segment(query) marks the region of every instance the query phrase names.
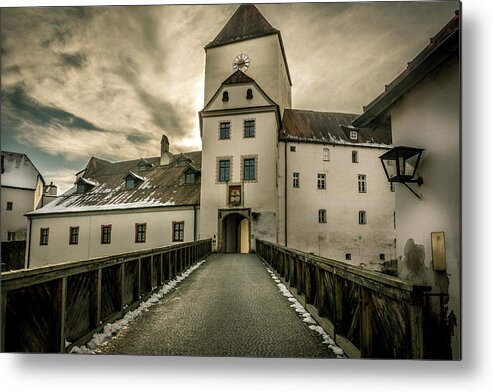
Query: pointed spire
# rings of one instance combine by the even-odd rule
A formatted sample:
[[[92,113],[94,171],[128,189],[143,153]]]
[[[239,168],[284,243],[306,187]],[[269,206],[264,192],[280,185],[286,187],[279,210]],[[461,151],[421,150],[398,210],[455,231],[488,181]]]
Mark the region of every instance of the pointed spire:
[[[270,25],[270,24],[253,4],[242,4],[236,11],[216,37],[216,38],[204,47],[206,49],[224,44],[276,33],[280,32]]]

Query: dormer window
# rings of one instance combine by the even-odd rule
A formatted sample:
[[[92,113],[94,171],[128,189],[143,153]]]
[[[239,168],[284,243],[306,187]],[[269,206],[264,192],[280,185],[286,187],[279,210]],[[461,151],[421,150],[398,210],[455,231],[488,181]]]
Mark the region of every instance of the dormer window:
[[[154,166],[154,165],[150,163],[146,160],[142,158],[138,165],[138,171],[141,172],[145,171]]]
[[[145,178],[139,176],[131,171],[129,171],[129,173],[125,178],[125,188],[128,190],[133,189],[137,187],[143,182],[145,181]]]
[[[350,139],[352,140],[356,140],[358,139],[358,135],[357,131],[350,131]]]
[[[247,90],[246,99],[250,100],[253,99],[253,93],[252,89],[249,89]]]
[[[185,176],[185,183],[188,184],[194,184],[196,181],[199,175],[199,171],[194,168],[194,167],[190,165],[190,167],[184,170]]]
[[[187,164],[188,160],[186,158],[182,157],[180,157],[177,161],[177,166],[185,166]]]
[[[96,183],[87,179],[81,177],[75,182],[76,188],[76,192],[77,194],[81,194],[85,193],[89,191],[95,187]]]
[[[228,102],[229,100],[229,95],[228,91],[224,91],[223,93],[222,100],[224,102]]]

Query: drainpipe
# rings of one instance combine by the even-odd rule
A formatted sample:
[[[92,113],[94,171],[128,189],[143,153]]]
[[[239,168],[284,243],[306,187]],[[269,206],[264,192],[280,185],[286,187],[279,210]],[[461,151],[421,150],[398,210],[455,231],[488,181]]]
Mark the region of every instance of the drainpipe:
[[[287,141],[284,142],[285,146],[284,151],[285,156],[284,165],[285,174],[284,189],[284,196],[285,198],[284,213],[285,220],[284,225],[285,245],[287,248],[288,244],[288,214],[287,216],[288,210],[287,205],[288,201],[287,194],[287,179],[288,175],[287,168]]]

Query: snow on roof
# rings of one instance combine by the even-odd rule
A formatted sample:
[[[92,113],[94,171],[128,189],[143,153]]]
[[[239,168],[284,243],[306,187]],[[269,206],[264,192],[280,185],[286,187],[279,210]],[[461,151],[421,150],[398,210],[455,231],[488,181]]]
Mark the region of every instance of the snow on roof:
[[[160,166],[160,157],[146,159],[154,166],[146,170],[146,178],[133,173],[138,170],[140,159],[128,161],[91,165],[80,179],[94,183],[94,188],[82,194],[76,193],[73,188],[62,195],[49,204],[37,210],[28,213],[29,216],[96,211],[121,210],[139,208],[148,208],[199,204],[200,190],[200,180],[193,184],[186,184],[182,166],[178,166],[175,158],[170,165]],[[129,173],[143,181],[133,189],[125,189],[125,178]],[[194,166],[200,169],[201,165],[201,151],[187,153]]]
[[[93,181],[83,177],[79,177],[76,182],[78,183],[79,182],[83,182],[88,185],[93,186],[93,187],[97,185],[97,183]]]
[[[143,177],[136,174],[130,170],[129,171],[129,175],[130,175],[136,179],[141,180],[139,181],[143,181],[147,180]]]
[[[6,151],[1,152],[3,168],[1,178],[2,186],[7,186],[19,188],[36,189],[36,187],[38,176],[44,181],[40,173],[39,172],[29,159],[26,154]]]

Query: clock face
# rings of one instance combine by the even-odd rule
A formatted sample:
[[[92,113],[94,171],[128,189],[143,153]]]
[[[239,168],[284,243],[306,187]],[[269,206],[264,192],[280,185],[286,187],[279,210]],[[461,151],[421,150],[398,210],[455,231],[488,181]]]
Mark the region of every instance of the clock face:
[[[239,70],[243,72],[246,72],[250,64],[250,60],[247,54],[241,54],[237,56],[236,56],[234,60],[233,61],[233,68],[235,71]]]

